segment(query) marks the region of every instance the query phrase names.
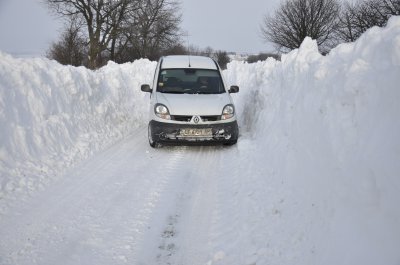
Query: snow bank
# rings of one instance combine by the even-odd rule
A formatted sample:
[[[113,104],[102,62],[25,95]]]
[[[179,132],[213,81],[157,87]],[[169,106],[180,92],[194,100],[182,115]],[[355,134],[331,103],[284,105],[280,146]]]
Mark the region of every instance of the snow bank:
[[[268,255],[275,264],[399,264],[400,260],[398,249],[400,245],[400,209],[398,205],[400,198],[400,88],[400,18],[391,18],[386,28],[372,28],[355,43],[340,45],[327,56],[319,55],[315,40],[306,39],[299,49],[283,56],[281,63],[274,60],[250,64],[236,62],[229,64],[225,73],[229,84],[239,84],[241,91],[236,98],[243,134],[251,140],[238,143],[252,149],[256,166],[265,172],[265,180],[260,180],[253,188],[263,194],[268,189],[269,183],[282,183],[284,190],[273,192],[286,199],[283,206],[285,218],[268,220],[268,227],[278,228],[280,235]],[[271,230],[262,225],[254,227],[255,231],[265,231],[265,237],[271,237]]]
[[[145,99],[146,95],[140,91],[140,84],[152,81],[155,64],[146,60],[142,60],[122,65],[111,63],[95,72],[83,68],[67,67],[46,59],[16,59],[4,53],[0,53],[0,179],[0,200],[4,197],[29,192],[39,188],[56,175],[99,150],[103,149],[127,135],[137,126],[143,125],[148,111]]]

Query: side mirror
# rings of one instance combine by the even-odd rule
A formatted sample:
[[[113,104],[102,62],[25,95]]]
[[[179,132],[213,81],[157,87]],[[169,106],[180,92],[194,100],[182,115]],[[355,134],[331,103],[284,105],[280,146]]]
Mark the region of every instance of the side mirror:
[[[151,94],[152,90],[148,84],[144,84],[142,85],[141,86],[141,91],[146,92],[150,92]]]
[[[231,93],[238,93],[239,91],[239,87],[235,85],[233,86],[231,86],[228,92]]]

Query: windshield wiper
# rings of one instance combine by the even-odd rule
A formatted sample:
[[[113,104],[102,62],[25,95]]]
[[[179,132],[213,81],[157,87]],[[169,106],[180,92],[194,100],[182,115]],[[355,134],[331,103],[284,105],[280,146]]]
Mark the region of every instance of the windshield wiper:
[[[161,93],[176,94],[184,94],[184,92],[182,91],[161,91]]]

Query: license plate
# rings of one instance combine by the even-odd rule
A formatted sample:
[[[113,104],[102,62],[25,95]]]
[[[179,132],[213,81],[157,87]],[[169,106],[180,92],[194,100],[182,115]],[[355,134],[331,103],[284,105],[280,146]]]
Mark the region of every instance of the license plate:
[[[181,129],[180,131],[180,135],[184,136],[195,137],[199,136],[200,137],[208,136],[212,136],[212,129],[210,128],[204,128],[200,129]]]

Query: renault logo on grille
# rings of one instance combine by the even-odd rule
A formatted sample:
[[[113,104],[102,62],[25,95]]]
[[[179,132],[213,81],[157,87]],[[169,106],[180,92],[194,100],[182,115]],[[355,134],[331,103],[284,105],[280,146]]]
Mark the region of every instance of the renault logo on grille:
[[[194,116],[193,118],[193,122],[197,124],[198,123],[200,122],[200,117],[198,116]]]

